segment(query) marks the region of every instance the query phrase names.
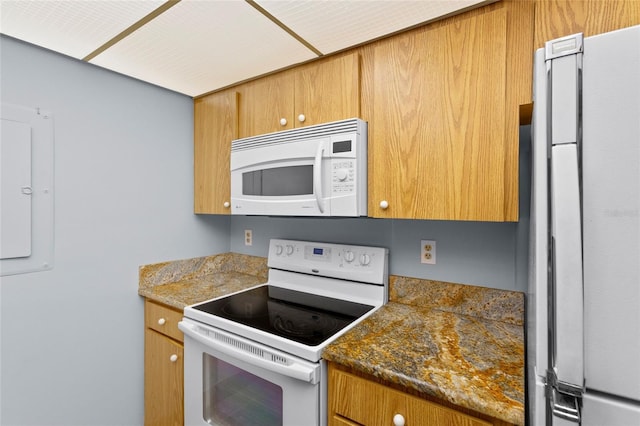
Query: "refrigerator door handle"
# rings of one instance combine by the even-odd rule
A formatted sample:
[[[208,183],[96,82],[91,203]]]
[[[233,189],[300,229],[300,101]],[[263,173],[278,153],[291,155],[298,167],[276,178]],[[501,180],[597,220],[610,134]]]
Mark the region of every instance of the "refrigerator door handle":
[[[581,49],[568,51],[563,48],[546,63],[549,68],[550,104],[548,110],[550,125],[549,180],[549,213],[551,229],[550,241],[551,249],[550,281],[551,309],[550,323],[553,336],[551,343],[551,362],[557,388],[564,394],[581,394],[584,384],[583,297],[582,222],[580,166],[580,154],[579,150],[581,130],[580,106],[581,102],[581,78],[582,56]],[[581,46],[581,41],[575,41],[569,46]],[[566,46],[565,40],[561,46]]]

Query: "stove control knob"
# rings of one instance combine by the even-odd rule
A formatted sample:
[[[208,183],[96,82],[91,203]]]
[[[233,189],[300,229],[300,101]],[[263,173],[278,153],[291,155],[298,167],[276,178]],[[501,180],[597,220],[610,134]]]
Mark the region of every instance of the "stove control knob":
[[[289,255],[293,254],[294,250],[294,247],[291,245],[287,245],[286,248],[286,254]]]
[[[346,262],[350,263],[354,261],[355,257],[355,254],[351,251],[346,251],[344,257],[346,261]]]
[[[283,247],[280,245],[276,245],[275,250],[276,251],[276,255],[281,255],[283,252]]]
[[[365,253],[360,256],[360,261],[361,265],[366,266],[370,264],[371,260],[371,259],[369,255]]]

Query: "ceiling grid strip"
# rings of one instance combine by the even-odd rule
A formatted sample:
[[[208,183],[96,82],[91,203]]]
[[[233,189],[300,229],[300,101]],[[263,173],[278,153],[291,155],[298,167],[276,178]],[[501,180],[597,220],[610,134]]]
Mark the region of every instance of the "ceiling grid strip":
[[[131,34],[180,2],[182,0],[169,0],[156,9],[133,24],[86,56],[81,60],[87,62],[94,58]]]
[[[259,5],[253,0],[245,0],[248,4],[254,8],[289,34],[319,57],[324,55],[323,53],[317,49],[311,44],[306,40],[296,33],[270,13]]]

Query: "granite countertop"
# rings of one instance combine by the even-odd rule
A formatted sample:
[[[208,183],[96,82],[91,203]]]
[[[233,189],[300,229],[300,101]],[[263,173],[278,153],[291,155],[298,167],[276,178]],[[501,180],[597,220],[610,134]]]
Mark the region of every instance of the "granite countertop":
[[[147,298],[181,310],[186,306],[220,296],[232,293],[267,282],[268,270],[265,258],[233,253],[225,253],[218,255],[166,262],[142,266],[139,270],[139,283],[138,294]]]
[[[522,293],[393,276],[390,280],[390,302],[327,347],[322,354],[325,359],[405,388],[517,425],[524,425],[524,298]]]
[[[329,345],[323,352],[322,358],[426,396],[432,397],[517,425],[524,425],[524,297],[522,293],[396,276],[390,276],[389,303]],[[147,298],[181,310],[188,305],[235,292],[266,282],[268,274],[266,258],[230,253],[140,266],[138,294]]]

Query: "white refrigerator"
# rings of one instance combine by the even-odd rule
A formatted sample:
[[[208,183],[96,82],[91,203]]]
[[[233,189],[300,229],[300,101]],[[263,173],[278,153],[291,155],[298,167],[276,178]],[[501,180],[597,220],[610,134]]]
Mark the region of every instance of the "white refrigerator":
[[[530,426],[552,425],[640,426],[640,25],[604,34],[584,38],[579,34],[550,41],[534,55],[534,110],[532,126],[532,189],[529,280],[527,299],[527,417]]]

